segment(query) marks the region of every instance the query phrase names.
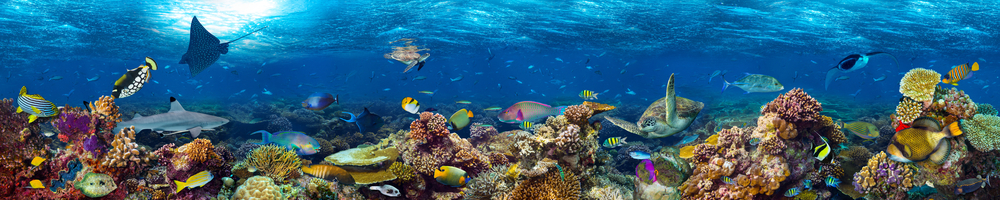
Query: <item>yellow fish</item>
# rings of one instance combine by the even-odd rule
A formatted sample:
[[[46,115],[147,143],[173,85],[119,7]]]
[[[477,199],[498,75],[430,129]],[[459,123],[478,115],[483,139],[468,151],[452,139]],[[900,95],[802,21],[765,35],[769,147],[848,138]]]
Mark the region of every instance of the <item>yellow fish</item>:
[[[470,120],[473,116],[472,112],[465,109],[461,109],[455,113],[449,118],[449,122],[454,130],[457,131],[462,129],[469,125],[470,121]]]
[[[890,156],[891,159],[901,162],[918,162],[930,159],[932,161],[938,164],[942,163],[946,159],[950,149],[950,143],[944,139],[962,135],[959,122],[955,122],[943,128],[937,120],[929,117],[922,117],[913,121],[910,128],[904,129],[896,133],[893,137],[886,151]]]
[[[32,180],[28,183],[30,183],[31,188],[40,189],[46,188],[45,187],[40,180],[34,179],[36,180]]]
[[[207,170],[205,170],[189,177],[185,182],[174,180],[175,184],[176,184],[177,188],[176,192],[179,192],[185,188],[191,188],[200,187],[206,184],[211,181],[215,177]]]
[[[32,115],[29,116],[29,123],[34,122],[37,118],[42,117],[51,117],[57,115],[59,112],[58,108],[51,102],[45,99],[41,96],[37,94],[27,94],[26,86],[22,86],[17,100],[18,102],[17,113],[25,112]]]
[[[420,105],[417,100],[414,99],[410,97],[406,97],[402,100],[401,105],[405,111],[409,112],[412,114],[418,114],[416,113],[420,111]]]
[[[43,162],[47,159],[45,159],[40,157],[34,157],[31,162],[32,165],[34,166],[38,166]]]
[[[468,178],[465,171],[459,168],[451,166],[442,166],[434,171],[433,177],[440,183],[451,186],[456,187],[460,187],[465,185],[472,178]]]
[[[967,63],[957,66],[953,68],[946,74],[942,80],[942,83],[950,84],[956,86],[958,86],[957,82],[967,79],[973,76],[971,71],[978,71],[979,67],[978,62],[974,62],[971,66]]]
[[[852,133],[864,139],[868,140],[876,138],[880,136],[878,128],[874,125],[870,123],[859,121],[843,124],[841,127],[848,129]]]
[[[305,166],[302,167],[302,171],[306,173],[322,179],[336,179],[339,183],[346,184],[355,184],[355,181],[352,175],[342,168],[333,165],[315,164],[317,165]]]

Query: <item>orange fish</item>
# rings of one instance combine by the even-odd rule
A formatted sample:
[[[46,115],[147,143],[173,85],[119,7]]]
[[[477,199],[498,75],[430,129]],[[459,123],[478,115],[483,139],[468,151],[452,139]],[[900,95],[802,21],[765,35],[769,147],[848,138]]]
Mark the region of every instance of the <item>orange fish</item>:
[[[340,183],[345,184],[354,184],[355,182],[353,176],[343,169],[337,166],[320,164],[315,164],[317,165],[305,166],[302,167],[302,171],[309,174],[319,178],[328,179],[337,179]]]

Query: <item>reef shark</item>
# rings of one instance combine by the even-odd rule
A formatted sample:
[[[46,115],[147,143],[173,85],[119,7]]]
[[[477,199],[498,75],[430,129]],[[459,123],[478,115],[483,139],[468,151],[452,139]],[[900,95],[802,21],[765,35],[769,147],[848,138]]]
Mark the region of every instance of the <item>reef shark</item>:
[[[114,131],[118,132],[125,127],[134,126],[136,130],[141,130],[150,129],[162,135],[172,135],[190,131],[192,138],[197,138],[202,130],[213,130],[212,128],[218,127],[229,122],[227,119],[201,113],[188,111],[184,110],[179,102],[174,97],[170,97],[170,109],[168,112],[144,117],[138,114],[131,120],[122,122],[118,124]],[[161,133],[164,131],[176,131],[176,132],[165,134]]]

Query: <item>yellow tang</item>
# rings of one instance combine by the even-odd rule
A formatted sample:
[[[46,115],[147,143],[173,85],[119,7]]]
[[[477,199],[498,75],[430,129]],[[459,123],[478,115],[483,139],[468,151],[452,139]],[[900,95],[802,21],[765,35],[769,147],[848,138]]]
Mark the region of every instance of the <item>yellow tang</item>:
[[[406,97],[402,100],[401,105],[406,111],[412,113],[410,114],[415,114],[420,111],[420,106],[417,100],[414,99],[410,97]]]
[[[469,125],[470,121],[470,120],[473,116],[472,112],[465,109],[461,109],[455,113],[449,118],[449,122],[454,130],[457,131],[462,129]]]
[[[40,189],[45,188],[45,187],[40,180],[34,179],[36,180],[31,180],[30,183],[31,188]]]
[[[179,192],[185,188],[191,188],[200,187],[206,184],[215,177],[207,170],[205,170],[189,177],[185,182],[174,180],[177,188],[175,192]]]
[[[858,121],[849,123],[841,127],[848,129],[852,133],[864,139],[868,140],[876,138],[880,136],[878,128],[874,125],[867,122]]]
[[[51,102],[45,99],[41,96],[37,94],[27,94],[27,90],[25,86],[22,86],[17,100],[18,102],[17,113],[25,112],[30,114],[29,119],[29,123],[34,122],[37,118],[42,117],[51,117],[57,115],[59,112],[58,108]]]
[[[32,165],[34,166],[38,166],[43,162],[47,159],[45,159],[40,157],[34,157],[31,162]]]
[[[940,164],[944,162],[950,150],[950,143],[944,139],[962,135],[959,122],[955,122],[945,127],[941,127],[940,123],[936,119],[928,117],[920,117],[912,122],[910,128],[904,129],[896,133],[891,140],[886,152],[889,154],[891,159],[901,162],[917,162],[929,159],[935,163]]]
[[[955,67],[950,70],[942,79],[942,83],[951,84],[955,86],[958,86],[957,82],[967,79],[973,76],[971,71],[978,71],[979,67],[978,62],[974,62],[970,67],[968,63],[963,64]]]

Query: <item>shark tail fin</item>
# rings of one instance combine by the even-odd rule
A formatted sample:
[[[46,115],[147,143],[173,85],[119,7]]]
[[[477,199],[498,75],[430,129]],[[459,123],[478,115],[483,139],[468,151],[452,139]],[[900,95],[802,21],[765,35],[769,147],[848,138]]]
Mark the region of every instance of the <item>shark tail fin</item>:
[[[347,112],[342,111],[342,113],[345,113],[350,115],[351,117],[350,119],[346,119],[340,118],[342,120],[346,122],[355,122],[357,119],[355,115],[353,113]]]

